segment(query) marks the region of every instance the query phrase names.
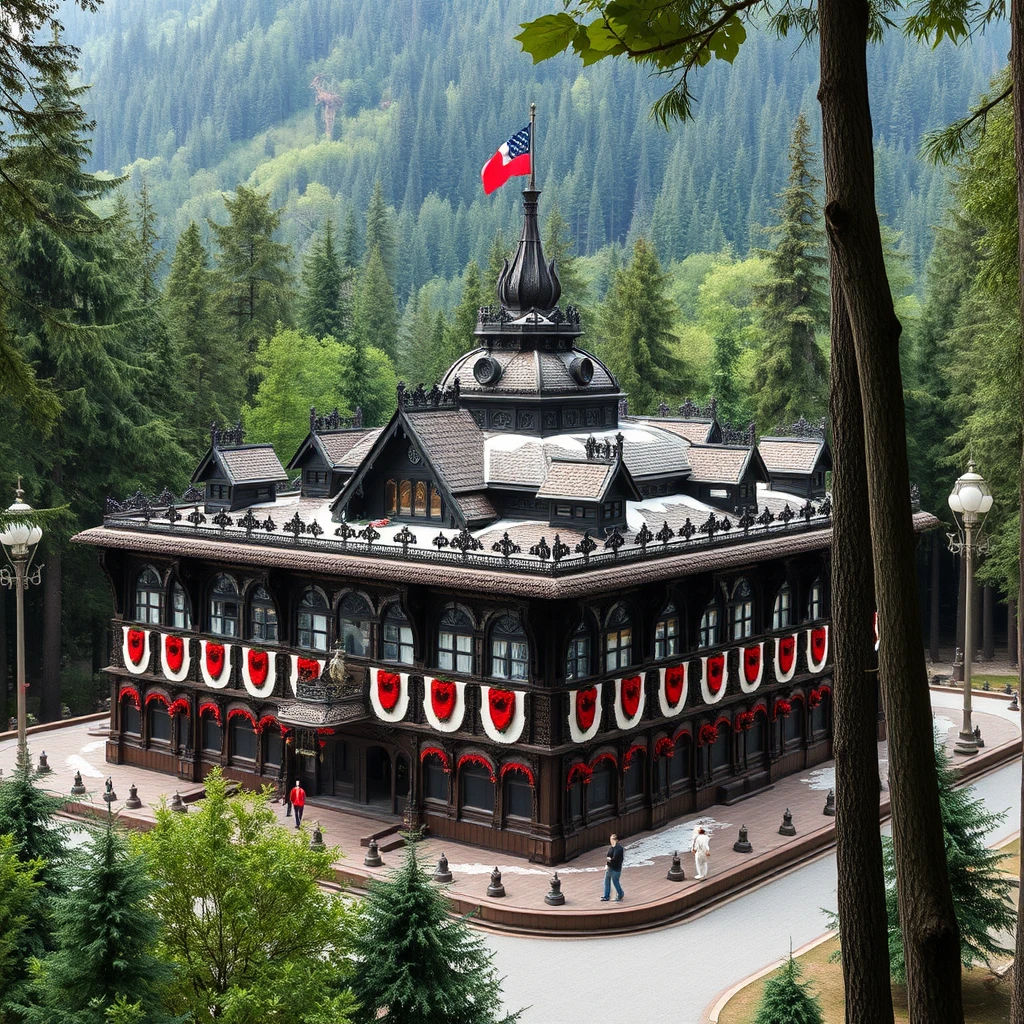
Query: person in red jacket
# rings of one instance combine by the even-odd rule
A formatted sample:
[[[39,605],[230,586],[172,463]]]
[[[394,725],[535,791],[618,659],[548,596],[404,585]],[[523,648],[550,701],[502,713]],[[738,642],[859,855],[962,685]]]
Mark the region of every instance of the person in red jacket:
[[[294,811],[295,825],[296,829],[300,828],[306,798],[306,794],[299,780],[296,780],[295,785],[290,792],[289,797],[289,801]]]

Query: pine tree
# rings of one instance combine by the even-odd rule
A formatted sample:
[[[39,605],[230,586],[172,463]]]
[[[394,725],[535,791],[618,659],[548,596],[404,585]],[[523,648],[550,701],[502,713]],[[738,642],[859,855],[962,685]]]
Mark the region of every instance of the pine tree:
[[[31,763],[27,757],[20,760],[14,771],[0,781],[0,835],[10,835],[14,840],[19,858],[24,862],[42,861],[41,877],[49,887],[58,888],[57,871],[67,857],[68,829],[55,820],[55,815],[64,807],[64,801],[45,792],[34,784]]]
[[[546,259],[554,261],[561,288],[560,305],[573,305],[580,311],[583,324],[587,327],[589,320],[589,312],[590,288],[580,274],[577,256],[574,252],[574,242],[571,236],[568,223],[557,206],[553,206],[545,224],[545,236],[543,248]]]
[[[169,1024],[174,1019],[163,1009],[162,1002],[171,973],[170,964],[155,953],[161,925],[149,904],[155,888],[143,857],[130,851],[127,839],[109,821],[68,867],[66,892],[53,901],[54,950],[41,960],[31,986],[30,1001],[18,1008],[21,1018],[29,1024],[108,1024],[107,1010],[122,1000],[143,1010],[149,1024]]]
[[[763,339],[753,381],[757,420],[766,432],[780,423],[791,423],[802,415],[812,419],[824,414],[827,396],[827,362],[816,340],[816,330],[828,322],[828,297],[825,277],[824,236],[816,190],[820,183],[809,168],[813,159],[809,125],[802,112],[794,125],[789,152],[790,170],[787,187],[779,195],[778,224],[766,230],[775,241],[774,249],[762,254],[770,260],[774,281],[757,296],[761,306]]]
[[[818,997],[810,992],[810,982],[801,982],[802,970],[791,954],[782,970],[767,981],[753,1024],[825,1024]]]
[[[300,301],[299,320],[301,329],[317,338],[331,337],[340,342],[347,339],[350,328],[350,315],[343,297],[343,286],[347,286],[352,272],[342,267],[334,242],[333,226],[330,218],[327,218],[322,236],[315,237],[303,264],[302,277],[304,292]]]
[[[353,952],[357,967],[353,976],[352,989],[361,1006],[358,1019],[366,1024],[417,1024],[428,1021],[432,1024],[514,1024],[520,1013],[503,1014],[500,997],[501,982],[493,965],[493,955],[464,919],[451,919],[446,898],[430,881],[417,861],[417,842],[408,841],[404,863],[387,880],[371,882]]]
[[[39,925],[37,910],[40,903],[42,883],[38,877],[44,862],[37,860],[24,860],[20,857],[14,838],[0,833],[0,989],[5,1003],[15,1003],[24,996],[26,969],[30,957],[38,954],[41,950],[38,937],[32,934]]]
[[[439,381],[459,356],[475,347],[477,342],[474,334],[483,297],[478,264],[471,259],[464,270],[462,294],[450,320],[446,324],[442,345],[431,351],[430,375],[425,383],[431,384]]]
[[[391,212],[385,202],[381,180],[377,179],[374,184],[371,200],[367,210],[364,250],[368,267],[374,248],[378,250],[389,281],[393,286],[395,278],[396,258],[396,242]]]
[[[148,308],[157,300],[157,278],[166,253],[159,247],[160,238],[156,228],[157,215],[149,191],[147,180],[143,175],[140,184],[139,192],[136,198],[136,235],[139,251],[139,292],[142,303]]]
[[[380,349],[394,359],[397,353],[398,320],[395,296],[379,249],[375,244],[370,251],[362,277],[356,301],[354,331],[357,347],[366,348],[371,347]]]
[[[500,227],[494,237],[488,255],[488,262],[482,286],[483,299],[486,304],[494,304],[497,300],[497,282],[503,268],[505,261],[510,259],[512,251],[505,239]]]
[[[944,747],[936,742],[935,761],[950,883],[961,943],[961,963],[966,969],[981,963],[989,965],[993,957],[1010,952],[995,937],[1000,933],[1012,933],[1017,921],[1011,899],[1017,880],[999,870],[1007,855],[987,847],[986,836],[1005,819],[1005,812],[994,813],[987,810],[984,801],[973,796],[971,788],[957,788],[957,778]],[[906,968],[899,919],[893,843],[891,837],[883,836],[883,858],[886,880],[886,899],[889,928],[890,969],[893,981],[903,985],[906,980]]]
[[[360,244],[357,223],[354,208],[350,205],[347,211],[343,230],[339,257],[342,267],[353,271],[360,263]]]
[[[634,246],[630,263],[616,273],[601,313],[602,333],[606,340],[600,352],[628,395],[632,412],[651,412],[662,396],[681,396],[686,387],[681,364],[670,348],[675,340],[671,330],[676,316],[674,307],[667,293],[667,280],[652,246],[645,239],[638,239]]]

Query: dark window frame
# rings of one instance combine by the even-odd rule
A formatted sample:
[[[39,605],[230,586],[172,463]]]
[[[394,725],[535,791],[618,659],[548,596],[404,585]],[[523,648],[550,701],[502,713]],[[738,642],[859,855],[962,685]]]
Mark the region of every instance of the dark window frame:
[[[140,569],[136,576],[134,592],[134,621],[149,625],[163,625],[165,605],[165,588],[156,569],[152,566],[146,565]],[[151,578],[144,580],[147,575]]]
[[[475,630],[471,616],[463,609],[457,605],[449,605],[443,611],[438,623],[437,641],[435,654],[436,665],[440,671],[472,675],[475,661],[474,652]]]
[[[250,600],[249,623],[249,639],[266,644],[277,644],[280,638],[279,619],[276,606],[272,596],[264,586],[260,585],[253,590]]]
[[[518,616],[512,613],[504,613],[495,620],[490,629],[488,649],[489,657],[488,674],[492,678],[518,682],[528,682],[530,669],[529,662],[530,654],[529,643],[525,628]]]
[[[317,587],[307,587],[300,596],[296,608],[295,625],[295,641],[297,647],[314,652],[325,653],[330,649],[331,616],[329,603],[325,595]]]
[[[242,600],[240,588],[236,579],[228,573],[218,573],[214,578],[210,588],[210,596],[208,604],[209,632],[214,636],[233,638],[239,638],[241,634]],[[222,580],[229,582],[233,589],[217,590]],[[233,628],[226,629],[227,624],[233,624]],[[219,620],[220,626],[214,624]]]

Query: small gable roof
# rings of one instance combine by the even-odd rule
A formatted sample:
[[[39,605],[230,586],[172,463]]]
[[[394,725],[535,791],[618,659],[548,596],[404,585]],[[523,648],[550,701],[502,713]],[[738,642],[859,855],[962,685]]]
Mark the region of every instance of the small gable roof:
[[[382,428],[359,428],[309,433],[288,464],[288,469],[295,469],[302,465],[308,453],[314,451],[332,468],[355,468],[368,447],[379,434]]]
[[[617,481],[631,500],[640,500],[640,495],[627,467],[621,462],[600,462],[588,460],[564,459],[554,459],[550,464],[544,480],[536,495],[537,499],[560,500],[579,500],[602,502]]]
[[[224,476],[231,484],[255,484],[286,483],[289,479],[272,446],[268,444],[249,444],[237,446],[209,449],[192,476],[192,483],[205,481],[216,475]]]
[[[832,467],[831,451],[826,441],[821,438],[765,437],[760,440],[758,447],[765,464],[769,472],[778,473],[809,474],[818,469],[828,469]]]
[[[693,471],[690,480],[697,482],[738,484],[750,469],[754,469],[756,479],[768,482],[768,471],[757,449],[731,446],[701,445],[694,444],[687,450],[687,456]]]
[[[704,444],[714,441],[716,421],[712,419],[676,419],[658,418],[643,421],[646,425],[659,428],[680,437],[693,444]]]
[[[471,414],[465,409],[431,409],[427,408],[404,413],[405,421],[423,451],[453,494],[482,489],[486,486],[484,478],[484,435]]]

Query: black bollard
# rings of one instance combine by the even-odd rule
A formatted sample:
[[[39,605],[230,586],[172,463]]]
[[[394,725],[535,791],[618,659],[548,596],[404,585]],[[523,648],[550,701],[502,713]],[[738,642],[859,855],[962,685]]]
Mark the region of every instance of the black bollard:
[[[506,896],[501,874],[496,865],[490,876],[490,883],[487,888],[487,896],[494,898],[501,898]]]
[[[132,784],[129,789],[129,798],[126,800],[125,805],[126,809],[138,809],[142,807],[142,801],[139,799],[136,785]]]
[[[310,841],[310,849],[315,850],[323,850],[325,847],[323,836],[319,823],[315,823]]]
[[[368,845],[367,853],[364,858],[364,866],[369,867],[379,867],[383,865],[383,861],[379,853],[378,845],[376,839],[371,838]]]
[[[544,900],[547,905],[554,906],[561,906],[565,904],[565,897],[561,890],[561,881],[556,870],[551,879],[549,892],[545,895]]]
[[[76,771],[73,785],[70,791],[72,795],[83,795],[87,792],[80,771]]]
[[[985,746],[981,733],[980,726],[975,726],[974,733],[976,743],[979,748],[981,748]]]
[[[741,825],[738,838],[733,847],[734,851],[742,853],[751,853],[753,849],[748,837],[748,831],[745,825]]]
[[[434,881],[443,884],[451,883],[453,880],[453,876],[449,868],[449,864],[443,852],[440,857],[435,871],[432,877]]]
[[[676,882],[685,880],[685,874],[681,864],[680,857],[677,851],[673,853],[671,866],[667,873],[667,879]]]
[[[40,753],[37,769],[37,774],[41,775],[50,773],[52,770],[48,763],[46,752],[45,750]]]
[[[176,792],[170,806],[170,811],[177,813],[188,813],[188,808],[178,792]]]
[[[790,836],[796,836],[796,829],[793,823],[792,815],[788,807],[783,816],[783,822],[779,830],[779,835]]]
[[[826,816],[836,816],[835,798],[834,791],[830,789],[827,795],[826,802],[822,813]]]
[[[105,789],[102,798],[109,806],[118,799],[113,789],[112,778],[109,775],[105,783]]]

